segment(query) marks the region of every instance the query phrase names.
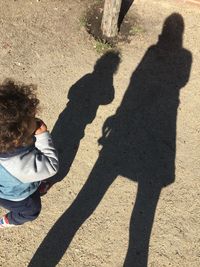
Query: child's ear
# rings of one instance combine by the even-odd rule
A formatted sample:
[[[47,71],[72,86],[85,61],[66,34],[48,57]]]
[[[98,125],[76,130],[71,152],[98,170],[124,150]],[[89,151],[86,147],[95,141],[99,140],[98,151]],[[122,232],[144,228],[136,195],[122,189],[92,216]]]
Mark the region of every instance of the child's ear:
[[[37,118],[35,118],[36,124],[36,130],[42,126],[43,122],[41,119]]]

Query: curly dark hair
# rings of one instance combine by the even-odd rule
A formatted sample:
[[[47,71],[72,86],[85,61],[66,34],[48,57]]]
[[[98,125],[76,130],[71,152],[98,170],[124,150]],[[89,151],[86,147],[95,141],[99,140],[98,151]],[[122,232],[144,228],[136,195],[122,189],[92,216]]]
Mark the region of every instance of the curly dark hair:
[[[26,85],[22,84],[20,85],[16,83],[10,79],[6,79],[0,86],[0,153],[12,152],[16,148],[21,146],[25,143],[27,138],[30,138],[30,133],[28,137],[27,135],[30,124],[30,121],[35,118],[36,113],[38,108],[39,101],[36,96],[35,89],[33,85]]]

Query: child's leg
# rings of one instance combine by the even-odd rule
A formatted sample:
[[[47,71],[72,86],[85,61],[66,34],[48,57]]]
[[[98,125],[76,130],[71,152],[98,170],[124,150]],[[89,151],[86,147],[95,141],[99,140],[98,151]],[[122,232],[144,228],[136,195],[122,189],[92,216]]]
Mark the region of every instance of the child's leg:
[[[39,192],[37,189],[37,191],[27,198],[21,201],[12,201],[1,199],[0,200],[0,206],[1,206],[9,210],[10,212],[6,214],[6,218],[8,219],[9,224],[18,225],[24,224],[26,222],[31,221],[37,218],[41,210],[41,201]]]

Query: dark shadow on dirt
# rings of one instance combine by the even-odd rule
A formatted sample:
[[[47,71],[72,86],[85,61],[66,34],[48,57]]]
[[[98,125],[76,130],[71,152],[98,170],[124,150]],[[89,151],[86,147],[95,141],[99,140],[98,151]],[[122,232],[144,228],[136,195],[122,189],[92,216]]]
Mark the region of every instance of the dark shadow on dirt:
[[[119,15],[118,23],[118,27],[120,30],[120,27],[124,19],[124,18],[132,5],[134,1],[135,0],[122,0],[122,3]]]
[[[67,174],[74,159],[78,149],[80,141],[84,136],[84,131],[87,125],[91,123],[94,119],[99,106],[111,103],[114,98],[113,75],[117,71],[120,60],[119,54],[118,52],[110,51],[103,55],[96,63],[94,67],[94,72],[87,74],[74,84],[70,89],[68,95],[68,102],[66,107],[59,116],[59,117],[52,131],[52,136],[59,155],[59,160],[60,166],[59,171],[50,181],[54,183],[63,179]]]
[[[102,137],[99,139],[102,149],[87,181],[72,204],[67,210],[57,221],[41,244],[30,262],[29,267],[44,266],[53,267],[59,262],[79,228],[94,211],[98,205],[111,184],[120,175],[126,177],[138,183],[138,191],[130,223],[129,245],[123,267],[147,267],[149,244],[156,208],[162,188],[174,182],[175,176],[176,134],[176,123],[180,89],[185,86],[189,78],[192,61],[192,56],[190,52],[182,47],[182,36],[184,28],[183,17],[175,12],[165,20],[162,32],[156,45],[149,47],[137,68],[133,73],[128,87],[121,104],[114,115],[108,118],[104,124]]]

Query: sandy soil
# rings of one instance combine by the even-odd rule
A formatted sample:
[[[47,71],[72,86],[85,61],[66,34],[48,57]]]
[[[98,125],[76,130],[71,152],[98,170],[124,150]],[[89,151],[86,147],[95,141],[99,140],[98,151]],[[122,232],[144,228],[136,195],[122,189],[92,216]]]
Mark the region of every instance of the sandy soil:
[[[1,80],[7,77],[38,85],[38,95],[41,100],[42,111],[40,115],[47,123],[54,136],[61,158],[61,171],[58,176],[61,181],[55,184],[42,200],[43,207],[40,217],[35,221],[14,229],[7,229],[0,232],[1,239],[0,266],[17,267],[33,266],[50,267],[56,266],[75,267],[147,267],[200,267],[200,237],[199,232],[200,208],[200,147],[199,143],[200,119],[199,67],[200,57],[200,11],[199,6],[186,4],[182,1],[160,0],[136,0],[129,12],[140,17],[143,30],[133,37],[129,44],[121,44],[121,63],[116,55],[103,59],[94,49],[96,43],[84,30],[81,19],[89,2],[85,0],[32,0],[0,1],[1,10],[0,15],[0,66]],[[164,22],[175,11],[182,15],[185,25],[183,44],[178,53],[165,52],[157,46],[147,51],[148,48],[157,43]],[[154,88],[167,90],[164,99]],[[119,63],[119,69],[112,80],[113,72]],[[102,135],[102,129],[106,124],[108,131]],[[97,59],[99,59],[96,72],[93,72]]]

